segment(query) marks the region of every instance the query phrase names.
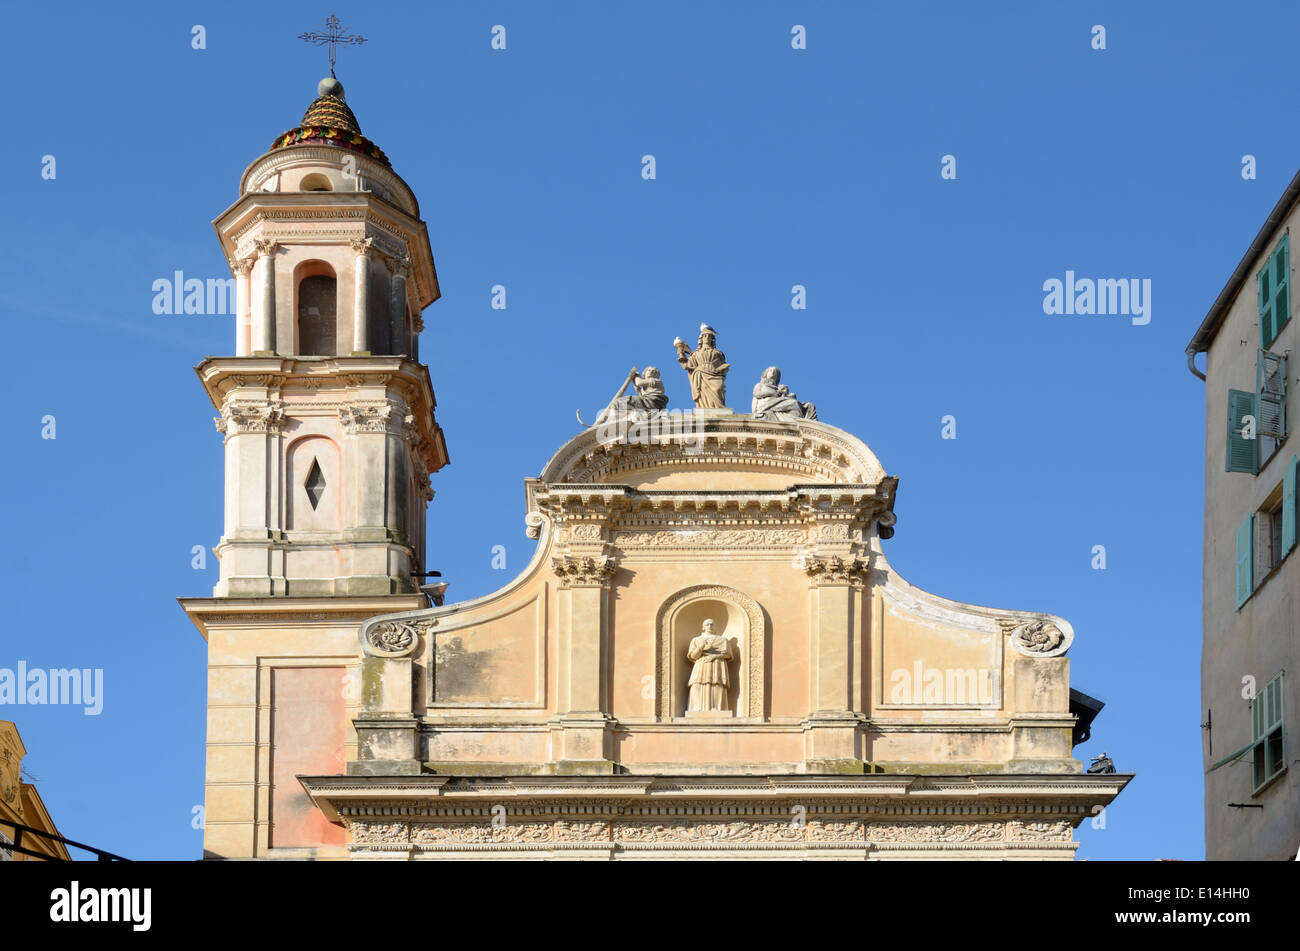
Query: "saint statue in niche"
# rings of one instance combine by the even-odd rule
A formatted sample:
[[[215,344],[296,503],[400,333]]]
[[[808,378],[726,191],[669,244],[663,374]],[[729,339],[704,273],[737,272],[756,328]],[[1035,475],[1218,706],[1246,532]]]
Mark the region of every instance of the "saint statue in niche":
[[[687,659],[694,663],[689,681],[689,697],[686,713],[729,712],[729,675],[728,662],[733,656],[728,638],[714,633],[714,623],[710,618],[703,622],[701,633],[690,641],[687,652]]]

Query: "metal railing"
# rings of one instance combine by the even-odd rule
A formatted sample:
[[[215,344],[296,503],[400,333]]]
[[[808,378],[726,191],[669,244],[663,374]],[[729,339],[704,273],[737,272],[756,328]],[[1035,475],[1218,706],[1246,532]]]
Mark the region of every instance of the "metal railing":
[[[0,842],[0,851],[15,852],[50,861],[66,861],[60,856],[34,850],[22,845],[24,835],[37,837],[42,840],[49,840],[92,853],[96,856],[96,861],[131,861],[123,857],[43,830],[20,824],[5,821],[0,823],[0,827],[14,829],[14,838],[12,843]]]

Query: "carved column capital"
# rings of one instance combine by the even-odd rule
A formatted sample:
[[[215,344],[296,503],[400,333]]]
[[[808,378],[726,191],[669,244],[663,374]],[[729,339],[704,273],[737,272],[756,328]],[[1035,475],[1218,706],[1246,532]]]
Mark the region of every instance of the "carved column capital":
[[[828,557],[814,556],[805,556],[800,561],[800,566],[808,576],[812,586],[817,587],[825,585],[850,585],[860,588],[864,583],[869,567],[868,562],[854,556],[847,557],[835,556]]]
[[[247,277],[251,272],[256,262],[256,255],[249,255],[244,257],[234,257],[227,259],[232,273],[242,277]]]
[[[349,245],[358,257],[369,256],[374,243],[373,237],[363,237],[350,239]]]
[[[391,432],[405,437],[407,424],[414,418],[403,413],[401,408],[388,401],[350,404],[339,409],[339,415],[345,432],[350,434],[357,433],[384,433]]]
[[[278,242],[273,239],[263,238],[258,238],[253,241],[256,257],[269,257],[274,255],[278,247]]]
[[[286,425],[283,404],[278,402],[264,401],[243,401],[226,403],[222,415],[214,420],[217,430],[228,437],[245,433],[256,433],[277,434],[283,432]]]
[[[552,558],[552,567],[559,581],[561,588],[586,587],[604,587],[610,582],[617,566],[616,558],[608,556],[577,556],[565,555]]]
[[[387,267],[391,274],[405,279],[409,274],[411,266],[411,258],[404,253],[395,255],[390,253],[384,253],[383,259]]]

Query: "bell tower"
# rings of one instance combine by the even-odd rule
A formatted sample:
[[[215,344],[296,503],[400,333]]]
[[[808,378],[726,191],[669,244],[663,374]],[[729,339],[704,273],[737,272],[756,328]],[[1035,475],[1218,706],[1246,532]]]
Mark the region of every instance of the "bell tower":
[[[237,315],[233,356],[207,358],[196,370],[220,416],[215,422],[225,441],[225,519],[217,551],[221,567],[215,597],[305,597],[415,593],[424,563],[424,512],[432,496],[428,476],[449,462],[427,368],[417,361],[422,310],[440,296],[432,252],[415,196],[380,149],[363,134],[337,78],[324,79],[300,124],[282,135],[242,173],[238,199],[213,222],[236,281]]]
[[[243,173],[236,201],[213,222],[235,280],[237,307],[232,355],[208,357],[195,369],[216,411],[225,457],[224,527],[215,548],[221,569],[211,597],[181,599],[181,605],[207,641],[207,746],[203,829],[205,857],[308,857],[346,854],[343,828],[320,817],[298,781],[302,775],[341,775],[375,737],[396,737],[382,753],[411,762],[418,760],[412,719],[364,718],[360,700],[374,693],[363,677],[358,627],[373,616],[425,608],[419,574],[425,570],[425,510],[431,498],[430,475],[449,462],[428,371],[418,358],[421,312],[440,295],[426,227],[413,192],[360,127],[337,78],[324,79],[300,124],[279,136]]]

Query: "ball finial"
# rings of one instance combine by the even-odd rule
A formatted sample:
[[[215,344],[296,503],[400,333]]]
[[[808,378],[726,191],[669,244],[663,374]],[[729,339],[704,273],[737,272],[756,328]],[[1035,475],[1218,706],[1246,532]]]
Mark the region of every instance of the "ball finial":
[[[333,77],[328,77],[319,81],[318,88],[318,97],[327,96],[332,96],[341,99],[345,98],[343,84]]]

